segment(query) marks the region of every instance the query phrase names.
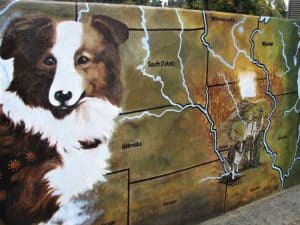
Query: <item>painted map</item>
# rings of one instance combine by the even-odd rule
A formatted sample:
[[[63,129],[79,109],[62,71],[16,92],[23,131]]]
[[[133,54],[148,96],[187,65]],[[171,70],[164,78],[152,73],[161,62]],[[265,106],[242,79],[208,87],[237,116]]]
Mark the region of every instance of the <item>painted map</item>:
[[[42,1],[15,1],[2,4],[0,12],[1,29],[13,18],[26,15],[44,14],[58,18],[75,20],[86,22],[94,14],[104,14],[124,22],[129,27],[129,39],[121,48],[123,95],[122,112],[118,118],[118,126],[110,146],[112,153],[111,164],[111,173],[107,174],[107,182],[100,186],[101,197],[98,208],[103,210],[103,215],[93,224],[98,225],[173,225],[196,224],[204,220],[299,183],[300,178],[299,127],[299,111],[300,107],[297,83],[299,67],[300,27],[295,21],[282,19],[179,9],[166,9],[147,7],[86,3],[79,1],[75,3]]]

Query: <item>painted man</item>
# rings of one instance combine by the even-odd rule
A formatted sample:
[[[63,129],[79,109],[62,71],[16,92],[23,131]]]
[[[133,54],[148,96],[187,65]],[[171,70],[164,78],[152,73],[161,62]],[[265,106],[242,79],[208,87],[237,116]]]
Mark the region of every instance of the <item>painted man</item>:
[[[256,154],[255,153],[256,149],[254,144],[257,136],[260,131],[262,130],[263,124],[264,118],[263,120],[263,115],[261,115],[261,121],[259,129],[257,123],[254,119],[254,117],[253,112],[249,112],[248,122],[247,123],[245,127],[244,138],[243,138],[245,145],[245,151],[247,162],[247,167],[251,167],[254,160]]]

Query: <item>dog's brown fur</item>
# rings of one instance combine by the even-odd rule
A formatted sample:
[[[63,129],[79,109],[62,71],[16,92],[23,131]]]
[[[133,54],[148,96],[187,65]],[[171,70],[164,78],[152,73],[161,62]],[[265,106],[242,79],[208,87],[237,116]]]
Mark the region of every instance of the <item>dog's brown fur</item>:
[[[51,148],[46,140],[41,140],[41,136],[25,132],[23,124],[15,126],[11,121],[2,114],[0,115],[0,145],[1,153],[0,158],[1,166],[1,170],[5,171],[2,178],[7,191],[7,196],[3,218],[6,223],[15,225],[20,224],[29,225],[42,220],[47,221],[58,208],[56,203],[57,197],[53,197],[45,180],[43,180],[43,176],[48,172],[61,164],[60,158],[55,148]],[[17,158],[22,164],[20,170],[13,172],[9,171],[7,168],[9,161]],[[37,157],[36,161],[30,163],[25,161],[26,153],[30,151],[35,153]]]

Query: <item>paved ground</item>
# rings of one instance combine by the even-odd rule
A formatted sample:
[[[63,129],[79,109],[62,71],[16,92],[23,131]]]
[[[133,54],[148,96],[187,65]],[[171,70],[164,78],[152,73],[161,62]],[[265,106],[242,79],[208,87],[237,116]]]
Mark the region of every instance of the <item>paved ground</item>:
[[[300,225],[300,185],[294,187],[282,192],[268,198],[257,201],[251,204],[238,209],[227,213],[221,216],[207,221],[200,225]]]

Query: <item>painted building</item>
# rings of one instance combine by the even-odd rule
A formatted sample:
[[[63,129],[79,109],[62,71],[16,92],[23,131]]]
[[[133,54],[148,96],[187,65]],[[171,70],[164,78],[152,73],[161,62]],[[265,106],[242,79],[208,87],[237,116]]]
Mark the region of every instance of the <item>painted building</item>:
[[[300,1],[298,0],[290,0],[288,10],[288,17],[291,18],[298,20],[300,20]]]

